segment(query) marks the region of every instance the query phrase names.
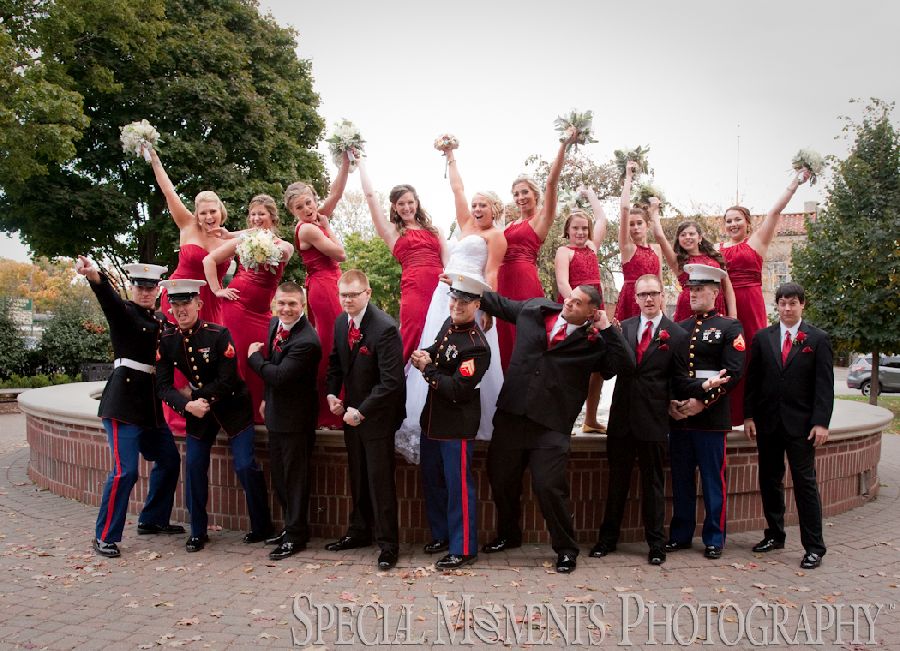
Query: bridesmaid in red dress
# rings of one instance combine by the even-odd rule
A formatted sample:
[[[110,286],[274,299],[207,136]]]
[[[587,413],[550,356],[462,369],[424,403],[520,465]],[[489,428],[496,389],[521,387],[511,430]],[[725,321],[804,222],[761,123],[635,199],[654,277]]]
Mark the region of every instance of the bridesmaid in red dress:
[[[261,265],[248,268],[249,261],[239,260],[236,273],[227,288],[223,289],[216,273],[217,267],[234,256],[241,241],[240,235],[206,256],[203,261],[208,287],[221,299],[222,323],[230,330],[237,352],[237,365],[240,376],[245,380],[251,395],[255,423],[264,423],[260,407],[264,397],[264,383],[258,374],[250,371],[248,363],[248,348],[252,342],[267,341],[269,323],[272,315],[272,301],[282,278],[285,266],[293,253],[293,245],[277,237],[278,212],[275,200],[270,195],[258,195],[251,199],[248,212],[248,234],[258,229],[270,231],[276,236],[276,243],[281,250],[281,259],[277,267]]]
[[[194,203],[195,212],[191,213],[180,199],[156,152],[151,146],[149,150],[153,170],[158,184],[166,200],[168,209],[179,230],[179,256],[177,266],[169,278],[202,280],[205,276],[203,261],[207,254],[227,244],[227,240],[221,238],[227,214],[226,208],[215,192],[203,191],[197,194]],[[200,288],[200,319],[215,323],[222,323],[219,299],[206,284]],[[164,416],[169,427],[176,436],[186,436],[185,418],[163,404]],[[171,315],[167,292],[163,288],[160,298],[160,310],[171,323],[176,323]],[[221,262],[215,270],[220,283],[230,264],[230,257]],[[180,371],[175,371],[175,384],[177,388],[185,387],[189,384]]]
[[[559,179],[567,149],[576,141],[577,135],[573,127],[568,138],[561,143],[556,157],[549,170],[543,204],[538,208],[541,198],[541,191],[530,177],[520,175],[512,185],[513,198],[521,216],[506,227],[503,232],[507,242],[507,250],[498,274],[498,293],[513,300],[523,300],[544,296],[544,291],[538,275],[537,264],[538,253],[555,218]],[[496,320],[502,369],[505,373],[510,361],[516,337],[515,325],[502,320]]]
[[[603,295],[600,277],[599,262],[596,253],[606,234],[608,221],[601,203],[592,189],[581,187],[577,191],[588,198],[596,218],[596,223],[585,213],[577,209],[571,212],[564,225],[563,231],[570,244],[557,248],[555,260],[555,272],[558,291],[557,301],[561,303],[572,294],[573,289],[581,285],[589,285],[594,287]],[[593,373],[590,378],[588,395],[586,401],[586,413],[582,429],[584,433],[603,433],[607,429],[597,421],[597,413],[604,379],[600,373]],[[601,310],[606,308],[601,304]]]
[[[349,172],[350,161],[345,153],[341,167],[322,206],[318,207],[318,197],[313,187],[301,182],[292,183],[285,191],[284,203],[289,212],[298,220],[294,232],[295,248],[299,253],[306,269],[306,282],[308,317],[315,328],[320,340],[323,352],[318,371],[317,379],[319,395],[319,427],[340,429],[344,426],[342,418],[331,413],[325,395],[325,377],[333,341],[334,322],[342,311],[338,295],[338,283],[341,273],[339,263],[346,259],[344,248],[331,227],[328,219],[342,196]]]
[[[762,293],[762,265],[768,248],[775,236],[782,211],[794,195],[798,187],[809,178],[809,172],[803,168],[797,174],[763,220],[757,229],[751,229],[749,209],[736,205],[725,211],[725,229],[728,242],[722,245],[722,253],[728,268],[728,272],[734,291],[737,316],[743,327],[745,340],[748,344],[746,354],[749,362],[749,344],[757,332],[768,325],[768,315]],[[730,391],[732,425],[737,426],[744,423],[743,408],[744,386],[743,379]]]
[[[676,230],[674,246],[669,243],[661,226],[658,208],[651,204],[650,214],[655,238],[670,269],[676,274],[681,289],[677,302],[673,320],[679,322],[692,316],[690,305],[690,291],[687,285],[688,275],[683,269],[685,264],[702,264],[718,268],[726,269],[726,264],[722,255],[709,240],[704,237],[700,225],[694,221],[686,221],[679,224]],[[722,291],[718,294],[715,308],[720,314],[736,318],[734,290],[727,275],[722,283]]]
[[[400,264],[402,269],[399,323],[403,349],[403,358],[408,363],[412,352],[420,347],[427,311],[447,258],[446,244],[438,228],[433,225],[428,214],[421,206],[418,195],[412,186],[403,184],[395,186],[389,194],[390,218],[386,217],[373,189],[366,167],[365,159],[359,159],[360,178],[375,230]]]
[[[631,206],[630,200],[633,177],[638,168],[637,163],[630,160],[626,166],[626,175],[620,201],[619,245],[624,283],[618,297],[614,318],[620,322],[633,316],[640,314],[640,309],[635,299],[635,282],[642,275],[649,274],[661,277],[661,267],[659,257],[647,243],[649,212],[642,206]]]

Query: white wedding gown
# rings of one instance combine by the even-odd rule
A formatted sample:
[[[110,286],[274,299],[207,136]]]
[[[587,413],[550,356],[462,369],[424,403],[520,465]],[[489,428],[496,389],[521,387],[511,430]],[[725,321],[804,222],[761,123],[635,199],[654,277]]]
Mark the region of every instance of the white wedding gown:
[[[395,448],[411,463],[419,463],[420,416],[426,402],[428,385],[419,371],[410,365],[407,380],[406,418],[395,436]],[[490,440],[492,433],[492,420],[496,407],[497,398],[503,382],[496,327],[485,333],[491,352],[490,367],[480,383],[481,421],[477,438],[483,440]],[[483,280],[488,251],[487,243],[482,237],[473,234],[464,237],[457,242],[451,242],[450,258],[445,270],[448,275],[462,272]],[[439,334],[440,328],[449,316],[449,286],[439,281],[430,303],[419,348],[425,348],[433,344]],[[475,322],[480,323],[480,309]]]

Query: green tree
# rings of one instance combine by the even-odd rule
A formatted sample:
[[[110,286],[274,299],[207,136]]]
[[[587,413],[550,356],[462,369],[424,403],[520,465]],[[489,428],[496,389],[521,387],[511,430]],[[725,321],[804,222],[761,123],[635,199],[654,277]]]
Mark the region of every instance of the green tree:
[[[6,297],[0,297],[0,380],[5,380],[15,373],[20,373],[26,359],[25,343],[18,326],[12,318],[11,309],[11,301]]]
[[[807,223],[808,239],[806,246],[794,253],[794,276],[808,291],[808,318],[829,332],[839,350],[870,352],[876,361],[881,353],[890,354],[900,350],[900,294],[897,290],[900,278],[900,136],[891,121],[893,104],[874,99],[866,108],[861,123],[848,119],[843,132],[855,140],[847,159],[837,162],[828,200],[817,221]],[[873,365],[870,404],[877,404],[878,363]]]
[[[231,210],[231,226],[240,225],[248,200],[261,191],[279,198],[285,185],[300,178],[314,183],[322,193],[327,186],[322,159],[313,151],[324,125],[317,113],[318,97],[313,90],[310,63],[296,57],[296,33],[277,25],[271,16],[261,16],[254,0],[59,0],[52,3],[26,3],[36,7],[32,24],[39,58],[57,83],[84,98],[84,114],[89,120],[73,155],[61,163],[47,165],[47,173],[6,187],[0,201],[0,228],[20,231],[32,251],[50,256],[97,252],[118,264],[134,258],[174,265],[177,233],[147,164],[124,153],[119,142],[119,127],[145,117],[158,128],[164,141],[160,151],[170,175],[187,199],[204,189],[216,190]]]
[[[90,362],[112,362],[112,349],[106,320],[95,301],[75,298],[60,306],[46,325],[39,349],[40,367],[44,373],[63,372],[72,376],[78,374],[81,365]]]
[[[358,233],[350,233],[343,243],[348,258],[341,266],[342,270],[359,269],[365,272],[369,279],[372,290],[372,302],[396,319],[399,315],[399,307],[401,268],[384,242],[377,236],[366,239]]]

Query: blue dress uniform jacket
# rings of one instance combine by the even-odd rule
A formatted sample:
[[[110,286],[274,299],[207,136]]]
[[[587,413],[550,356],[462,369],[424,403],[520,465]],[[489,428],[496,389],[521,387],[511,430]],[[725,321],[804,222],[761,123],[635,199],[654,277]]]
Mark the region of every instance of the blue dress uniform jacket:
[[[220,325],[199,320],[188,332],[175,327],[161,336],[157,369],[158,394],[171,408],[186,418],[187,435],[203,439],[214,439],[220,427],[230,436],[237,435],[253,422],[252,407],[248,389],[238,373],[235,347],[228,329]],[[210,404],[211,410],[201,419],[186,412],[187,402],[204,397]],[[174,369],[181,371],[188,380],[191,391],[190,399],[174,387]]]
[[[422,374],[430,386],[420,421],[422,432],[432,439],[475,439],[481,419],[479,384],[490,364],[490,350],[483,333],[474,322],[455,326],[449,317],[440,329],[440,333],[434,344],[426,349],[433,361],[424,368]]]
[[[747,346],[740,321],[720,315],[713,310],[682,321],[677,324],[689,334],[688,357],[688,375],[692,378],[704,379],[724,368],[730,378],[729,382],[708,392],[703,399],[705,410],[686,419],[672,421],[672,427],[676,429],[722,431],[731,430],[730,411],[730,402],[727,397],[728,392],[738,383],[743,373]]]
[[[107,319],[115,358],[123,358],[152,367],[156,364],[156,352],[161,333],[168,323],[161,314],[140,306],[129,300],[124,300],[112,286],[108,277],[101,272],[99,284],[89,283]],[[114,369],[105,386],[98,409],[98,416],[148,428],[154,428],[163,424],[161,403],[156,391],[155,375],[120,364]]]

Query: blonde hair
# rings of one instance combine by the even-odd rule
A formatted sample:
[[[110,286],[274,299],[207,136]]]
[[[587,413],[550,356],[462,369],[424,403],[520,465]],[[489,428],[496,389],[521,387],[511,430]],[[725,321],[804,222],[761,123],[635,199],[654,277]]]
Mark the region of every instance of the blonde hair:
[[[254,195],[248,206],[248,212],[253,206],[258,205],[264,208],[269,214],[274,225],[279,224],[279,218],[277,204],[272,196],[265,194]]]
[[[317,205],[320,199],[319,198],[315,190],[311,185],[299,181],[290,184],[286,189],[284,193],[283,200],[286,209],[291,213],[291,205],[296,199],[305,194],[310,194],[313,198]]]
[[[535,204],[539,206],[542,194],[540,189],[532,177],[523,174],[518,176],[514,181],[511,187],[511,192],[517,184],[524,183],[531,189],[535,196]]]
[[[492,216],[492,221],[499,223],[501,222],[504,212],[504,204],[497,194],[492,191],[479,191],[473,194],[473,199],[480,196],[487,200],[488,204],[490,205]]]
[[[224,224],[227,219],[227,210],[224,204],[218,195],[214,191],[210,191],[202,191],[196,195],[194,202],[194,216],[196,219],[199,204],[204,203],[216,203],[222,216],[221,223]]]
[[[569,232],[569,228],[572,220],[576,218],[582,218],[587,221],[588,229],[588,238],[590,241],[593,237],[593,220],[586,212],[580,209],[574,209],[569,214],[564,224],[563,231],[563,235],[567,240],[570,239]]]
[[[351,269],[344,272],[340,277],[338,283],[340,285],[344,285],[355,282],[361,283],[366,289],[370,288],[369,280],[365,273],[358,269]]]

